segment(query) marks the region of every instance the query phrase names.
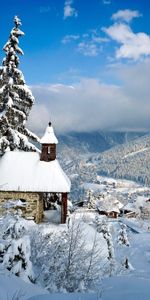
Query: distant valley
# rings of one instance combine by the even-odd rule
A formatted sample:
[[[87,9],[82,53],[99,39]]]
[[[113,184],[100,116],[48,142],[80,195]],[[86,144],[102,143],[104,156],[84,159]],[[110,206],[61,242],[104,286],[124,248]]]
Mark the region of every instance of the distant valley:
[[[115,146],[123,144],[136,139],[145,135],[146,135],[146,132],[120,132],[102,131],[98,130],[100,131],[86,132],[71,132],[63,135],[59,135],[59,144],[60,150],[64,150],[67,147],[72,150],[74,150],[80,152],[81,154],[87,152],[91,152],[96,153],[103,152]]]
[[[89,183],[96,182],[98,175],[115,178],[132,180],[142,184],[149,185],[150,183],[150,134],[134,132],[130,133],[120,132],[96,132],[92,133],[74,133],[59,137],[59,156],[61,156],[62,165],[64,169],[70,177],[72,182],[72,190],[71,195],[74,200],[77,197],[82,198],[85,193],[83,187],[84,183]]]

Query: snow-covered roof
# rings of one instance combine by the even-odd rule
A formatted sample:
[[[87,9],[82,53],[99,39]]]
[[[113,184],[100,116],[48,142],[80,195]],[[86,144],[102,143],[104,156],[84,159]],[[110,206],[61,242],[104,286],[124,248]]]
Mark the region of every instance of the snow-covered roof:
[[[55,135],[53,128],[51,125],[51,124],[50,122],[45,131],[45,132],[44,136],[41,138],[40,143],[43,144],[58,144],[58,140]]]
[[[106,196],[105,194],[104,199],[102,197],[100,200],[106,203],[104,204],[109,207],[110,205],[116,207],[120,210],[124,205],[117,199],[115,195],[106,193]]]
[[[135,211],[136,211],[136,207],[135,203],[132,203],[130,202],[126,204],[123,208],[123,210],[132,211],[130,212]]]
[[[116,212],[119,213],[120,211],[119,207],[119,203],[115,203],[110,201],[104,200],[98,200],[96,204],[96,206],[99,212],[100,211],[104,211],[108,213],[112,212]]]
[[[149,204],[149,202],[147,202],[148,198],[149,197],[143,196],[138,196],[136,200],[136,206],[138,207],[142,207]]]
[[[40,161],[40,154],[36,152],[11,151],[10,151],[7,151],[0,159],[0,191],[11,191],[34,192],[70,192],[70,188],[71,184],[69,179],[62,169],[58,161],[56,160],[48,162]]]

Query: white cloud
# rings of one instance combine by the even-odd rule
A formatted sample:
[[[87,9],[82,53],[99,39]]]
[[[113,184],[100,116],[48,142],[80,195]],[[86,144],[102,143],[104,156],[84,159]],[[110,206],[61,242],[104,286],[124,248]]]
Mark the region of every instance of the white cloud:
[[[120,10],[112,15],[112,20],[116,21],[119,20],[129,22],[134,18],[140,17],[142,15],[138,12],[140,11],[134,10],[126,9],[124,10]]]
[[[51,115],[49,111],[47,106],[43,104],[39,103],[37,105],[36,103],[32,109],[31,114],[29,118],[29,122],[28,123],[30,127],[31,127],[33,131],[38,133],[43,131],[46,126],[51,119]]]
[[[125,24],[119,23],[120,24],[116,23],[111,26],[107,28],[103,28],[103,31],[107,33],[112,39],[120,43],[125,43],[134,38],[134,34],[129,26]]]
[[[68,35],[64,36],[64,38],[62,39],[62,43],[65,44],[70,43],[70,42],[78,40],[80,37],[79,35]]]
[[[109,41],[109,39],[105,37],[103,37],[96,35],[98,36],[95,35],[94,37],[94,34],[92,38],[93,42],[100,43],[105,43]]]
[[[106,5],[110,5],[111,4],[111,0],[103,0],[103,4]]]
[[[64,6],[64,19],[67,19],[69,17],[77,17],[78,15],[78,13],[76,9],[72,7],[74,6],[72,6],[73,4],[73,0],[66,0]]]
[[[42,133],[50,119],[53,123],[57,132],[78,131],[89,131],[101,129],[104,130],[118,130],[122,129],[133,130],[139,130],[144,129],[150,130],[150,124],[149,120],[150,112],[150,91],[149,87],[150,69],[150,60],[134,65],[126,66],[121,65],[112,70],[111,70],[113,79],[116,77],[122,80],[122,86],[111,85],[102,83],[98,79],[86,78],[81,79],[79,83],[71,86],[57,84],[53,85],[33,86],[32,91],[36,98],[36,102],[31,112],[29,125],[32,130]]]
[[[107,28],[103,28],[103,31],[111,38],[117,42],[121,44],[121,45],[116,51],[116,57],[117,59],[122,58],[126,58],[130,59],[137,60],[144,56],[146,56],[145,57],[150,55],[150,36],[145,33],[142,32],[136,33],[133,32],[130,26],[122,23],[116,23],[111,26]]]
[[[73,41],[77,41],[77,51],[83,55],[86,56],[96,56],[101,52],[102,48],[102,44],[108,42],[109,40],[108,38],[100,36],[97,30],[91,30],[87,33],[82,34],[84,35],[67,35],[62,39],[62,43],[65,44],[67,44]]]
[[[96,44],[95,42],[91,40],[92,41],[83,41],[78,44],[78,49],[77,47],[78,52],[79,52],[85,56],[89,56],[92,57],[97,56],[102,49],[103,48]]]
[[[72,85],[74,86],[60,85],[36,86],[32,87],[33,92],[36,97],[37,101],[36,105],[33,107],[29,123],[31,127],[35,130],[36,126],[38,131],[44,130],[44,128],[51,118],[53,123],[53,120],[58,132],[62,132],[74,130],[81,131],[85,131],[102,127],[107,127],[109,122],[108,121],[109,118],[113,119],[116,124],[116,116],[112,116],[113,107],[114,103],[113,103],[112,99],[117,99],[116,102],[120,101],[121,94],[119,88],[114,86],[109,86],[99,83],[99,81],[95,79],[83,79],[77,84]],[[119,112],[116,106],[116,112],[120,113]],[[101,112],[103,115],[102,117]]]

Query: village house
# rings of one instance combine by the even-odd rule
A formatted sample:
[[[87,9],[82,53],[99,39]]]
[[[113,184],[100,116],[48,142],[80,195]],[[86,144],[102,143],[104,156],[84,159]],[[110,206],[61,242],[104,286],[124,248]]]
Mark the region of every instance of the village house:
[[[101,196],[100,200],[97,201],[96,207],[100,215],[105,215],[110,218],[118,218],[120,211],[122,207],[123,206],[121,202],[116,199],[116,198],[111,195],[108,195],[103,198]]]
[[[136,205],[138,212],[139,216],[144,219],[149,219],[150,217],[150,203],[149,198],[148,198],[145,196],[138,196],[136,200]]]
[[[61,212],[60,223],[65,223],[67,215],[67,198],[71,184],[69,179],[62,169],[56,157],[56,146],[58,142],[51,123],[48,124],[44,136],[40,139],[41,147],[41,151],[37,152],[13,151],[7,151],[4,155],[0,157],[0,215],[2,215],[9,211],[13,211],[17,208],[20,208],[23,216],[27,219],[34,219],[36,223],[40,223],[43,218],[44,209],[51,209],[56,204],[61,207]],[[12,205],[12,203],[16,203],[16,205]]]
[[[129,202],[121,208],[121,214],[124,216],[128,218],[136,217],[137,213],[136,203],[134,202]]]

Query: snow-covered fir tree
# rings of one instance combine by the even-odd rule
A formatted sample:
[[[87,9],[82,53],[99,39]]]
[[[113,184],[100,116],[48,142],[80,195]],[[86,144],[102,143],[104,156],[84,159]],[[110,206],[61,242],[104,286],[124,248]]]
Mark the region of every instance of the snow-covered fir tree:
[[[21,22],[19,18],[15,15],[14,21],[15,25],[11,32],[8,40],[3,49],[5,51],[6,57],[3,59],[2,66],[0,69],[0,154],[4,154],[5,150],[8,148],[13,151],[16,148],[26,151],[35,151],[36,149],[34,145],[28,141],[28,138],[38,142],[38,137],[25,128],[25,124],[30,111],[32,106],[34,102],[34,98],[31,91],[26,84],[22,72],[18,69],[19,63],[19,59],[18,55],[23,55],[23,51],[19,46],[19,38],[25,34],[18,28],[21,26]]]
[[[96,201],[96,199],[92,190],[88,190],[87,193],[87,205],[89,209],[95,209]]]
[[[118,241],[119,244],[122,245],[129,246],[130,245],[127,234],[126,230],[127,226],[126,225],[122,223],[120,226],[121,228],[119,232]]]
[[[34,280],[34,276],[32,268],[32,264],[30,260],[31,251],[30,250],[30,240],[25,228],[25,222],[22,218],[17,215],[12,218],[13,217],[10,217],[9,224],[5,231],[4,231],[2,236],[2,240],[0,240],[0,264],[5,268],[15,275],[20,277],[24,280],[33,282]]]
[[[104,220],[101,222],[100,223],[98,219],[96,219],[97,226],[97,230],[98,232],[103,234],[103,236],[107,243],[108,249],[108,259],[110,260],[114,258],[114,249],[113,245],[112,238],[109,228],[109,227],[106,221]]]
[[[107,258],[109,262],[109,267],[108,271],[110,276],[112,276],[113,273],[114,275],[115,269],[115,258],[114,247],[112,237],[109,226],[106,220],[104,220],[100,221],[97,217],[96,220],[97,232],[102,233],[103,237],[105,240],[107,244],[108,255]]]

